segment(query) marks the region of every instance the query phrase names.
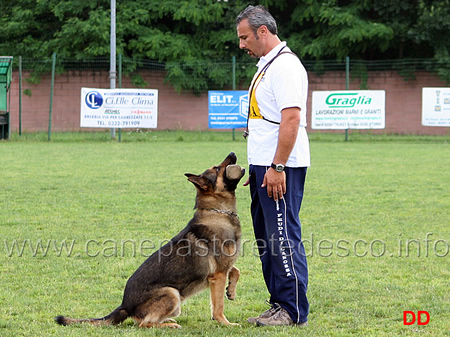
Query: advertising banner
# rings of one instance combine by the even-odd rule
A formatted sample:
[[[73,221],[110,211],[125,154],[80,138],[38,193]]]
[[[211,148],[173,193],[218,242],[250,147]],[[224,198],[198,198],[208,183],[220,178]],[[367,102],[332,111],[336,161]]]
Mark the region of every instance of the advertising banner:
[[[209,118],[208,122],[209,128],[228,129],[246,127],[247,123],[248,109],[248,91],[208,91],[208,104]]]
[[[422,88],[422,126],[433,126],[450,127],[450,88]]]
[[[345,91],[314,91],[312,95],[312,112],[311,127],[314,129],[385,129],[385,90],[371,90],[353,91],[347,90]]]
[[[81,88],[81,106],[80,127],[108,128],[157,128],[158,103],[158,90],[150,89],[105,89]]]

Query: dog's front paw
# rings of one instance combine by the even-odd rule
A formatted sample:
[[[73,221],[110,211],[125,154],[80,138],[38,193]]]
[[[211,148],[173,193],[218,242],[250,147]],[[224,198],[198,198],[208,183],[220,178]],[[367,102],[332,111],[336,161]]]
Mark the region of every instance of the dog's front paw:
[[[227,325],[232,326],[236,326],[240,327],[242,326],[238,323],[230,323]]]
[[[223,314],[219,316],[218,315],[217,320],[215,317],[211,317],[211,319],[220,323],[224,325],[231,326],[237,326],[241,327],[242,326],[238,323],[232,323],[228,321],[226,317]]]
[[[227,287],[226,290],[226,295],[228,299],[229,300],[234,300],[236,297],[236,283],[234,283],[230,282]]]

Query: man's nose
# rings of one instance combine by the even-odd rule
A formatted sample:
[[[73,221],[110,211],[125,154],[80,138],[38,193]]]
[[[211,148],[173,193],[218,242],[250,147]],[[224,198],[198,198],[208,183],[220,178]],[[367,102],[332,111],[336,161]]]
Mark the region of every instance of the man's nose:
[[[239,46],[240,49],[245,49],[245,43],[242,41],[240,41]]]

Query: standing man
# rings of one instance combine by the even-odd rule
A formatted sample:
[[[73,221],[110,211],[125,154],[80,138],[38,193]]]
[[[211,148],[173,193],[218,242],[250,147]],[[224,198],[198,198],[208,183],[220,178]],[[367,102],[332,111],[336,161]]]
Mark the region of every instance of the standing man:
[[[257,241],[265,282],[270,295],[271,308],[257,317],[248,318],[249,322],[262,326],[267,325],[291,325],[306,326],[309,309],[309,304],[306,296],[308,279],[308,273],[305,253],[301,238],[301,228],[299,213],[302,201],[306,171],[310,164],[309,142],[306,130],[306,107],[308,84],[306,71],[300,61],[279,38],[275,18],[262,6],[249,6],[238,15],[236,22],[240,48],[245,50],[250,56],[260,59],[257,64],[258,70],[252,81],[249,92],[248,147],[248,156],[250,177],[244,185],[250,184],[251,198],[251,211],[255,236]]]

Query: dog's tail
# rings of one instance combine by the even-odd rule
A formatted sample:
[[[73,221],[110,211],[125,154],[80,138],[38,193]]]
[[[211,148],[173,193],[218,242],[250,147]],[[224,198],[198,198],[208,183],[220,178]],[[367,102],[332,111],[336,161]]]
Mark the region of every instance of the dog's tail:
[[[58,316],[54,318],[57,323],[64,326],[81,323],[88,323],[94,325],[115,325],[119,324],[129,317],[128,312],[120,306],[108,315],[102,318],[82,319],[75,319],[63,316]]]

